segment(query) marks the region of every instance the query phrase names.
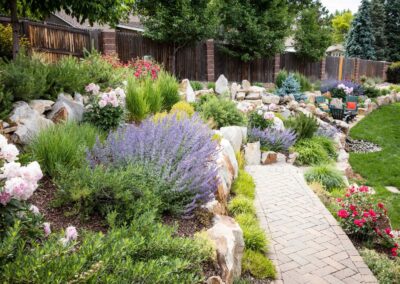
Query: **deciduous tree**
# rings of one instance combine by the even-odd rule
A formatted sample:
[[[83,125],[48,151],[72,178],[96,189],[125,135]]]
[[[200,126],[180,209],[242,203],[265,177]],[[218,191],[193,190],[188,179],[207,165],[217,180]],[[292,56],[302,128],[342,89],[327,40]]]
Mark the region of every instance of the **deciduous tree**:
[[[349,31],[353,17],[351,11],[345,11],[338,13],[334,16],[332,20],[333,36],[333,42],[339,44],[339,43],[343,43],[345,42],[345,38]]]

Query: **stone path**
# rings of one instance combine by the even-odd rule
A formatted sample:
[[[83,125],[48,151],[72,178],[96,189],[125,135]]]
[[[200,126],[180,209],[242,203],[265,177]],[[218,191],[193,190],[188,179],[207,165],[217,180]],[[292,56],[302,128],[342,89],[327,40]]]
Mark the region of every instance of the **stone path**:
[[[256,184],[256,202],[257,212],[261,225],[265,229],[270,240],[270,258],[277,264],[278,276],[275,283],[314,283],[318,284],[329,283],[377,283],[377,281],[347,236],[333,217],[314,193],[307,185],[300,170],[290,164],[278,164],[271,166],[249,166],[245,169],[253,176]]]

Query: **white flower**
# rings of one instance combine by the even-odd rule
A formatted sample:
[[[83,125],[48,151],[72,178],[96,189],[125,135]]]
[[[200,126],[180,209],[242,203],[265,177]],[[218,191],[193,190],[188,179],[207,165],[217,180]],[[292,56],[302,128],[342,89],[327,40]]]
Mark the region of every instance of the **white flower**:
[[[39,162],[33,161],[35,162],[32,162],[26,166],[20,168],[20,173],[21,177],[28,181],[33,183],[37,183],[43,176],[40,166],[38,163]]]
[[[6,138],[2,135],[0,133],[0,148],[2,148],[8,144],[8,142]]]
[[[90,92],[91,92],[95,95],[99,93],[100,89],[100,86],[93,83],[91,83],[85,87],[85,91]]]
[[[78,236],[78,234],[76,228],[73,226],[69,226],[68,228],[67,226],[65,233],[65,237],[68,241],[72,240],[76,240]]]
[[[46,222],[44,222],[43,225],[44,233],[46,237],[50,235],[51,233],[50,223]]]
[[[344,90],[346,87],[343,83],[341,85],[340,83],[337,87],[337,88],[342,89]]]
[[[9,162],[13,162],[13,161],[17,160],[17,155],[18,157],[19,152],[16,146],[12,144],[8,144],[1,147],[0,157],[2,157]]]
[[[263,113],[263,111],[262,110],[258,110],[257,114],[260,115],[264,114]]]
[[[101,99],[98,104],[100,108],[104,108],[107,104],[107,101],[102,99]]]
[[[272,112],[266,112],[264,115],[264,119],[269,120],[273,120],[275,118],[275,114]]]
[[[14,199],[21,200],[27,200],[32,194],[34,190],[32,190],[32,186],[25,180],[19,177],[13,177],[15,178],[8,179],[5,183],[4,187],[5,191],[11,195]]]
[[[125,99],[126,95],[125,96],[125,92],[122,88],[118,87],[114,90],[116,94],[120,99]]]
[[[37,206],[31,204],[29,208],[29,209],[33,214],[38,215],[40,214],[40,212]]]
[[[20,175],[20,171],[21,165],[20,163],[13,162],[9,162],[11,163],[5,163],[3,167],[1,169],[3,172],[3,174],[0,174],[0,178],[8,178],[8,179],[21,176]]]

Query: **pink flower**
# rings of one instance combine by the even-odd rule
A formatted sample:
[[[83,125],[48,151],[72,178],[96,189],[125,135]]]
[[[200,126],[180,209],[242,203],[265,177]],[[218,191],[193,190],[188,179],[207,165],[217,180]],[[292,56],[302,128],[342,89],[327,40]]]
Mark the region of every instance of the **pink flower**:
[[[20,176],[20,172],[21,164],[19,163],[13,162],[9,162],[11,163],[5,163],[2,169],[1,167],[1,169],[3,172],[4,173],[0,175],[0,178],[6,178],[8,179]]]
[[[65,236],[68,241],[72,240],[76,240],[78,236],[78,234],[76,228],[74,226],[70,226],[68,227],[67,227],[65,232]]]
[[[397,252],[397,247],[395,247],[391,249],[391,252],[392,256],[397,256],[398,255]]]
[[[343,201],[342,200],[341,198],[337,198],[337,202],[339,203]]]
[[[272,112],[266,112],[264,115],[264,119],[269,120],[273,120],[275,118],[275,114]]]
[[[18,200],[26,200],[32,195],[33,191],[31,187],[26,180],[23,179],[19,177],[15,177],[6,181],[4,187],[5,191],[11,195],[14,198]]]
[[[20,168],[20,173],[21,177],[28,181],[33,183],[37,183],[43,176],[40,166],[38,162],[34,161],[35,162],[32,162],[26,166]]]
[[[347,210],[343,209],[342,209],[338,211],[338,216],[341,218],[345,218],[349,217],[349,214]]]
[[[370,189],[366,186],[361,186],[359,189],[360,192],[368,192],[369,190]]]
[[[378,207],[382,209],[384,208],[384,204],[382,203],[378,203]]]
[[[101,88],[97,85],[93,83],[91,83],[85,87],[85,91],[87,92],[91,92],[96,95],[97,94],[99,93],[100,89]]]
[[[11,194],[7,192],[3,191],[1,192],[0,193],[0,203],[5,206],[11,199]]]
[[[16,160],[19,153],[19,152],[16,146],[12,144],[7,144],[2,147],[0,153],[0,157],[3,157],[8,162],[12,162]]]
[[[100,108],[104,108],[107,104],[107,101],[102,99],[101,99],[98,104]]]
[[[0,133],[0,148],[2,148],[8,144],[8,142],[6,138],[2,135]]]
[[[50,223],[46,222],[44,223],[43,224],[44,233],[46,237],[50,235],[51,233]]]
[[[369,213],[371,217],[376,217],[376,212],[372,209],[371,210],[370,208]]]
[[[31,204],[29,208],[29,209],[33,214],[38,215],[40,214],[40,212],[37,206]]]
[[[369,212],[365,212],[363,213],[363,217],[369,218],[368,217],[370,216]]]

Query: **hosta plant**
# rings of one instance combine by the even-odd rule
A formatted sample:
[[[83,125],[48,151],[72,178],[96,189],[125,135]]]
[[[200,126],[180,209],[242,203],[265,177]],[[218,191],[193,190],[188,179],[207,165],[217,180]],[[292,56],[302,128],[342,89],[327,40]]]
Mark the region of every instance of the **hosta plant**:
[[[347,233],[362,241],[370,241],[377,245],[381,245],[390,248],[392,256],[397,256],[398,244],[394,241],[394,237],[385,205],[382,203],[374,201],[371,195],[370,190],[367,186],[362,186],[358,187],[353,185],[354,186],[349,187],[344,197],[337,200],[341,208],[337,213],[337,214],[344,229]]]
[[[168,115],[157,121],[150,119],[145,120],[139,125],[127,125],[110,134],[104,143],[99,142],[88,152],[88,159],[93,167],[97,165],[124,167],[132,163],[149,167],[162,181],[162,187],[158,189],[165,211],[190,213],[198,205],[210,200],[217,187],[217,165],[216,161],[217,149],[217,143],[212,140],[212,132],[198,116],[176,118],[176,115]]]

